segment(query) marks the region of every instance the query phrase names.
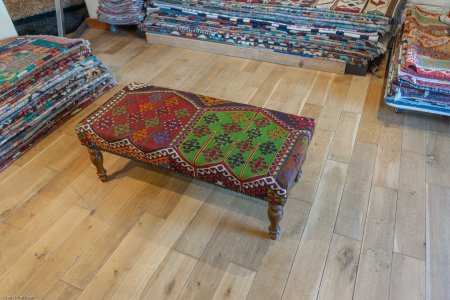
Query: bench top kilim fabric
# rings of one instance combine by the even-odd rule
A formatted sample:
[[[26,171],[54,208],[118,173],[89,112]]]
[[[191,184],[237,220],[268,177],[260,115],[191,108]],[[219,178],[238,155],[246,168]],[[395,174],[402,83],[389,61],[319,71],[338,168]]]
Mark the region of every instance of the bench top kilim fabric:
[[[302,164],[315,127],[314,120],[257,107],[160,87],[133,83],[119,92],[106,103],[77,126],[76,130],[82,144],[88,147],[99,149],[223,187],[274,203],[284,204],[291,186],[301,171]]]

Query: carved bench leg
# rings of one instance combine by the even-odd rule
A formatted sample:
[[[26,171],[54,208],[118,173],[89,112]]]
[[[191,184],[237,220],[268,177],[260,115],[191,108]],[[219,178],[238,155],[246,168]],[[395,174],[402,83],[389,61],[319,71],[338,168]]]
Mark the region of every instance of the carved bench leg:
[[[277,240],[280,234],[280,228],[279,224],[283,216],[283,206],[278,204],[273,203],[269,203],[268,208],[267,214],[270,221],[269,232],[270,238],[273,240]]]
[[[95,166],[97,170],[97,175],[99,176],[100,180],[104,182],[107,181],[107,176],[106,171],[103,166],[103,156],[100,150],[88,148],[89,154],[90,154],[90,158],[92,162]]]
[[[298,181],[299,183],[299,181],[301,177],[301,173],[299,170],[295,178],[295,180],[296,184]]]

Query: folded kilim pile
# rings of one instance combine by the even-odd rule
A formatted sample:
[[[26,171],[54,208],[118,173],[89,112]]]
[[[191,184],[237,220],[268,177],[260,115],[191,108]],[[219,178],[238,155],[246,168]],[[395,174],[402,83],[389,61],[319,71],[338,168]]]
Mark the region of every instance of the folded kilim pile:
[[[100,95],[114,85],[115,81],[109,71],[92,53],[87,41],[79,39],[70,39],[47,36],[24,36],[0,40],[0,171],[6,167],[45,136],[49,132],[75,113],[92,102]]]
[[[148,7],[147,16],[142,25],[145,31],[156,34],[171,35],[239,46],[261,48],[276,52],[339,61],[358,66],[365,66],[376,57],[385,52],[387,43],[390,38],[392,25],[396,23],[404,4],[404,0],[299,0],[255,0],[249,1],[237,0],[213,1],[190,0],[154,0]]]
[[[449,32],[450,26],[443,23],[439,20],[439,15],[427,12],[417,7],[413,7],[406,12],[406,20],[402,34],[397,37],[392,53],[385,99],[386,103],[395,107],[441,114],[450,116],[450,39]]]
[[[117,25],[135,25],[140,23],[145,17],[144,0],[133,0],[129,1],[125,0],[100,0],[98,8],[98,19],[103,22],[110,24]]]

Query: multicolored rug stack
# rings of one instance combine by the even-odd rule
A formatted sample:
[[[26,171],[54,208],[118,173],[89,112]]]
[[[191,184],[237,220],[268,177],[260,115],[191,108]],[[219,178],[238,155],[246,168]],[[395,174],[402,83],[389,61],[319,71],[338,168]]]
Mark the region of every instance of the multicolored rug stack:
[[[211,1],[193,0],[154,0],[148,7],[147,17],[141,25],[147,32],[193,39],[197,39],[245,47],[263,48],[271,51],[321,59],[334,60],[357,66],[365,66],[376,57],[385,52],[391,29],[397,21],[405,1],[401,0],[258,0],[247,1],[239,0]]]
[[[114,25],[137,25],[144,19],[146,14],[144,4],[145,0],[132,0],[128,1],[124,0],[100,0],[98,10],[98,19],[103,22]]]
[[[79,39],[70,39],[47,36],[22,36],[18,37],[0,40],[0,171],[6,167],[45,136],[49,132],[75,113],[92,102],[104,92],[114,85],[115,81],[109,71],[92,53],[87,41]]]
[[[416,6],[407,11],[405,25],[402,33],[397,39],[392,53],[385,99],[386,103],[397,108],[415,110],[446,115],[450,115],[450,37],[449,32],[450,26],[440,21],[440,15],[427,12]]]

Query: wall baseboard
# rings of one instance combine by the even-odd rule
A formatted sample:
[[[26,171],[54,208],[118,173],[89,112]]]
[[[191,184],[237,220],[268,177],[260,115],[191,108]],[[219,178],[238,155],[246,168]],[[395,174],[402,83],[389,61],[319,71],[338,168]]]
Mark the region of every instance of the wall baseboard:
[[[105,29],[109,30],[110,29],[110,25],[106,23],[102,22],[97,19],[90,18],[86,18],[85,21],[86,25],[90,28],[99,29]]]

